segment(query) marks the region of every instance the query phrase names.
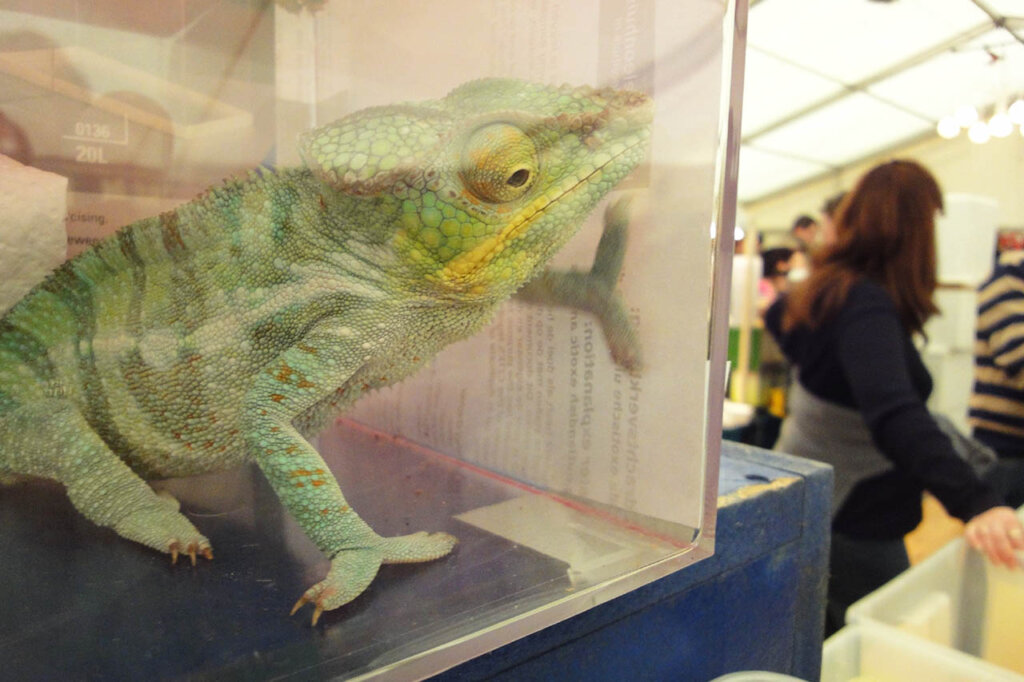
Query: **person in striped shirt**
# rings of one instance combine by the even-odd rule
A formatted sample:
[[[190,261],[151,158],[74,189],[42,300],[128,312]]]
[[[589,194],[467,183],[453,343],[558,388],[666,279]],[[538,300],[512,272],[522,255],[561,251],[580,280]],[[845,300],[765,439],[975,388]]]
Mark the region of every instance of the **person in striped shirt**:
[[[1000,461],[985,476],[1011,506],[1018,507],[1024,504],[1024,251],[1010,251],[1002,254],[991,276],[979,288],[975,349],[975,379],[969,406],[969,419],[974,437],[997,452]]]

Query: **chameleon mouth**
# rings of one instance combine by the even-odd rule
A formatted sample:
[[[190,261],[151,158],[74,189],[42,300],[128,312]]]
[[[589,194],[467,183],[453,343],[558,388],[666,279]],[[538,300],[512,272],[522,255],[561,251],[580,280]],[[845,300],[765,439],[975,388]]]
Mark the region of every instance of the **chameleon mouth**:
[[[513,221],[500,232],[447,264],[443,271],[444,280],[452,283],[463,281],[480,268],[489,263],[504,250],[508,243],[518,238],[552,206],[570,196],[575,192],[593,181],[617,160],[645,145],[649,137],[649,132],[646,128],[635,136],[635,140],[631,142],[620,141],[610,144],[607,151],[597,152],[576,175],[535,198],[520,214],[519,218]]]

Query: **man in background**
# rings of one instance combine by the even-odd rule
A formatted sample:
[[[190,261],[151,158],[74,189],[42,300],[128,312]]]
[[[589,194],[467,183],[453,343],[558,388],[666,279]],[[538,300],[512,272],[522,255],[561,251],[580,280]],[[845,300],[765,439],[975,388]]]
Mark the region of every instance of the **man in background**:
[[[794,222],[790,231],[792,236],[798,240],[803,246],[803,250],[806,252],[812,251],[818,244],[820,227],[819,223],[813,218],[807,215],[800,215]]]

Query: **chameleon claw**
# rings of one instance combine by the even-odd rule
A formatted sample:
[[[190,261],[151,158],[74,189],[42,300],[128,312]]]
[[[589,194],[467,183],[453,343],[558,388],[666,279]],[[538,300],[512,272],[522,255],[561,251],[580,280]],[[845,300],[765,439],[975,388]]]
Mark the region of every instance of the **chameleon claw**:
[[[208,546],[200,546],[196,543],[190,543],[187,548],[183,552],[180,542],[176,540],[168,545],[168,550],[171,556],[172,565],[176,565],[182,553],[187,554],[193,567],[197,565],[197,557],[201,555],[209,560],[213,559],[212,547]]]
[[[315,604],[315,608],[312,616],[311,625],[315,627],[324,610],[323,603],[319,600],[315,601],[304,595],[302,595],[292,608],[289,615],[292,616],[307,603]]]
[[[288,615],[292,616],[303,606],[310,601],[304,594],[295,604]]]

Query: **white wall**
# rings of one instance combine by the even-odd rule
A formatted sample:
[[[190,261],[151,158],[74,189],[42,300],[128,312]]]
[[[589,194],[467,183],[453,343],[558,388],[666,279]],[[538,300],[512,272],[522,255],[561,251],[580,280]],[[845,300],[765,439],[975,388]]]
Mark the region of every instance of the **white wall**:
[[[851,189],[860,175],[875,164],[893,158],[911,158],[925,165],[934,173],[945,193],[962,192],[995,198],[999,204],[998,224],[1000,228],[1024,228],[1024,137],[1015,131],[1009,138],[992,140],[983,145],[971,144],[964,134],[953,140],[944,140],[938,137],[875,157],[838,172],[827,178],[800,186],[773,197],[745,203],[741,207],[747,216],[751,226],[763,231],[787,230],[796,216],[803,213],[817,215],[824,201],[838,192]],[[740,174],[744,170],[740,156]]]

